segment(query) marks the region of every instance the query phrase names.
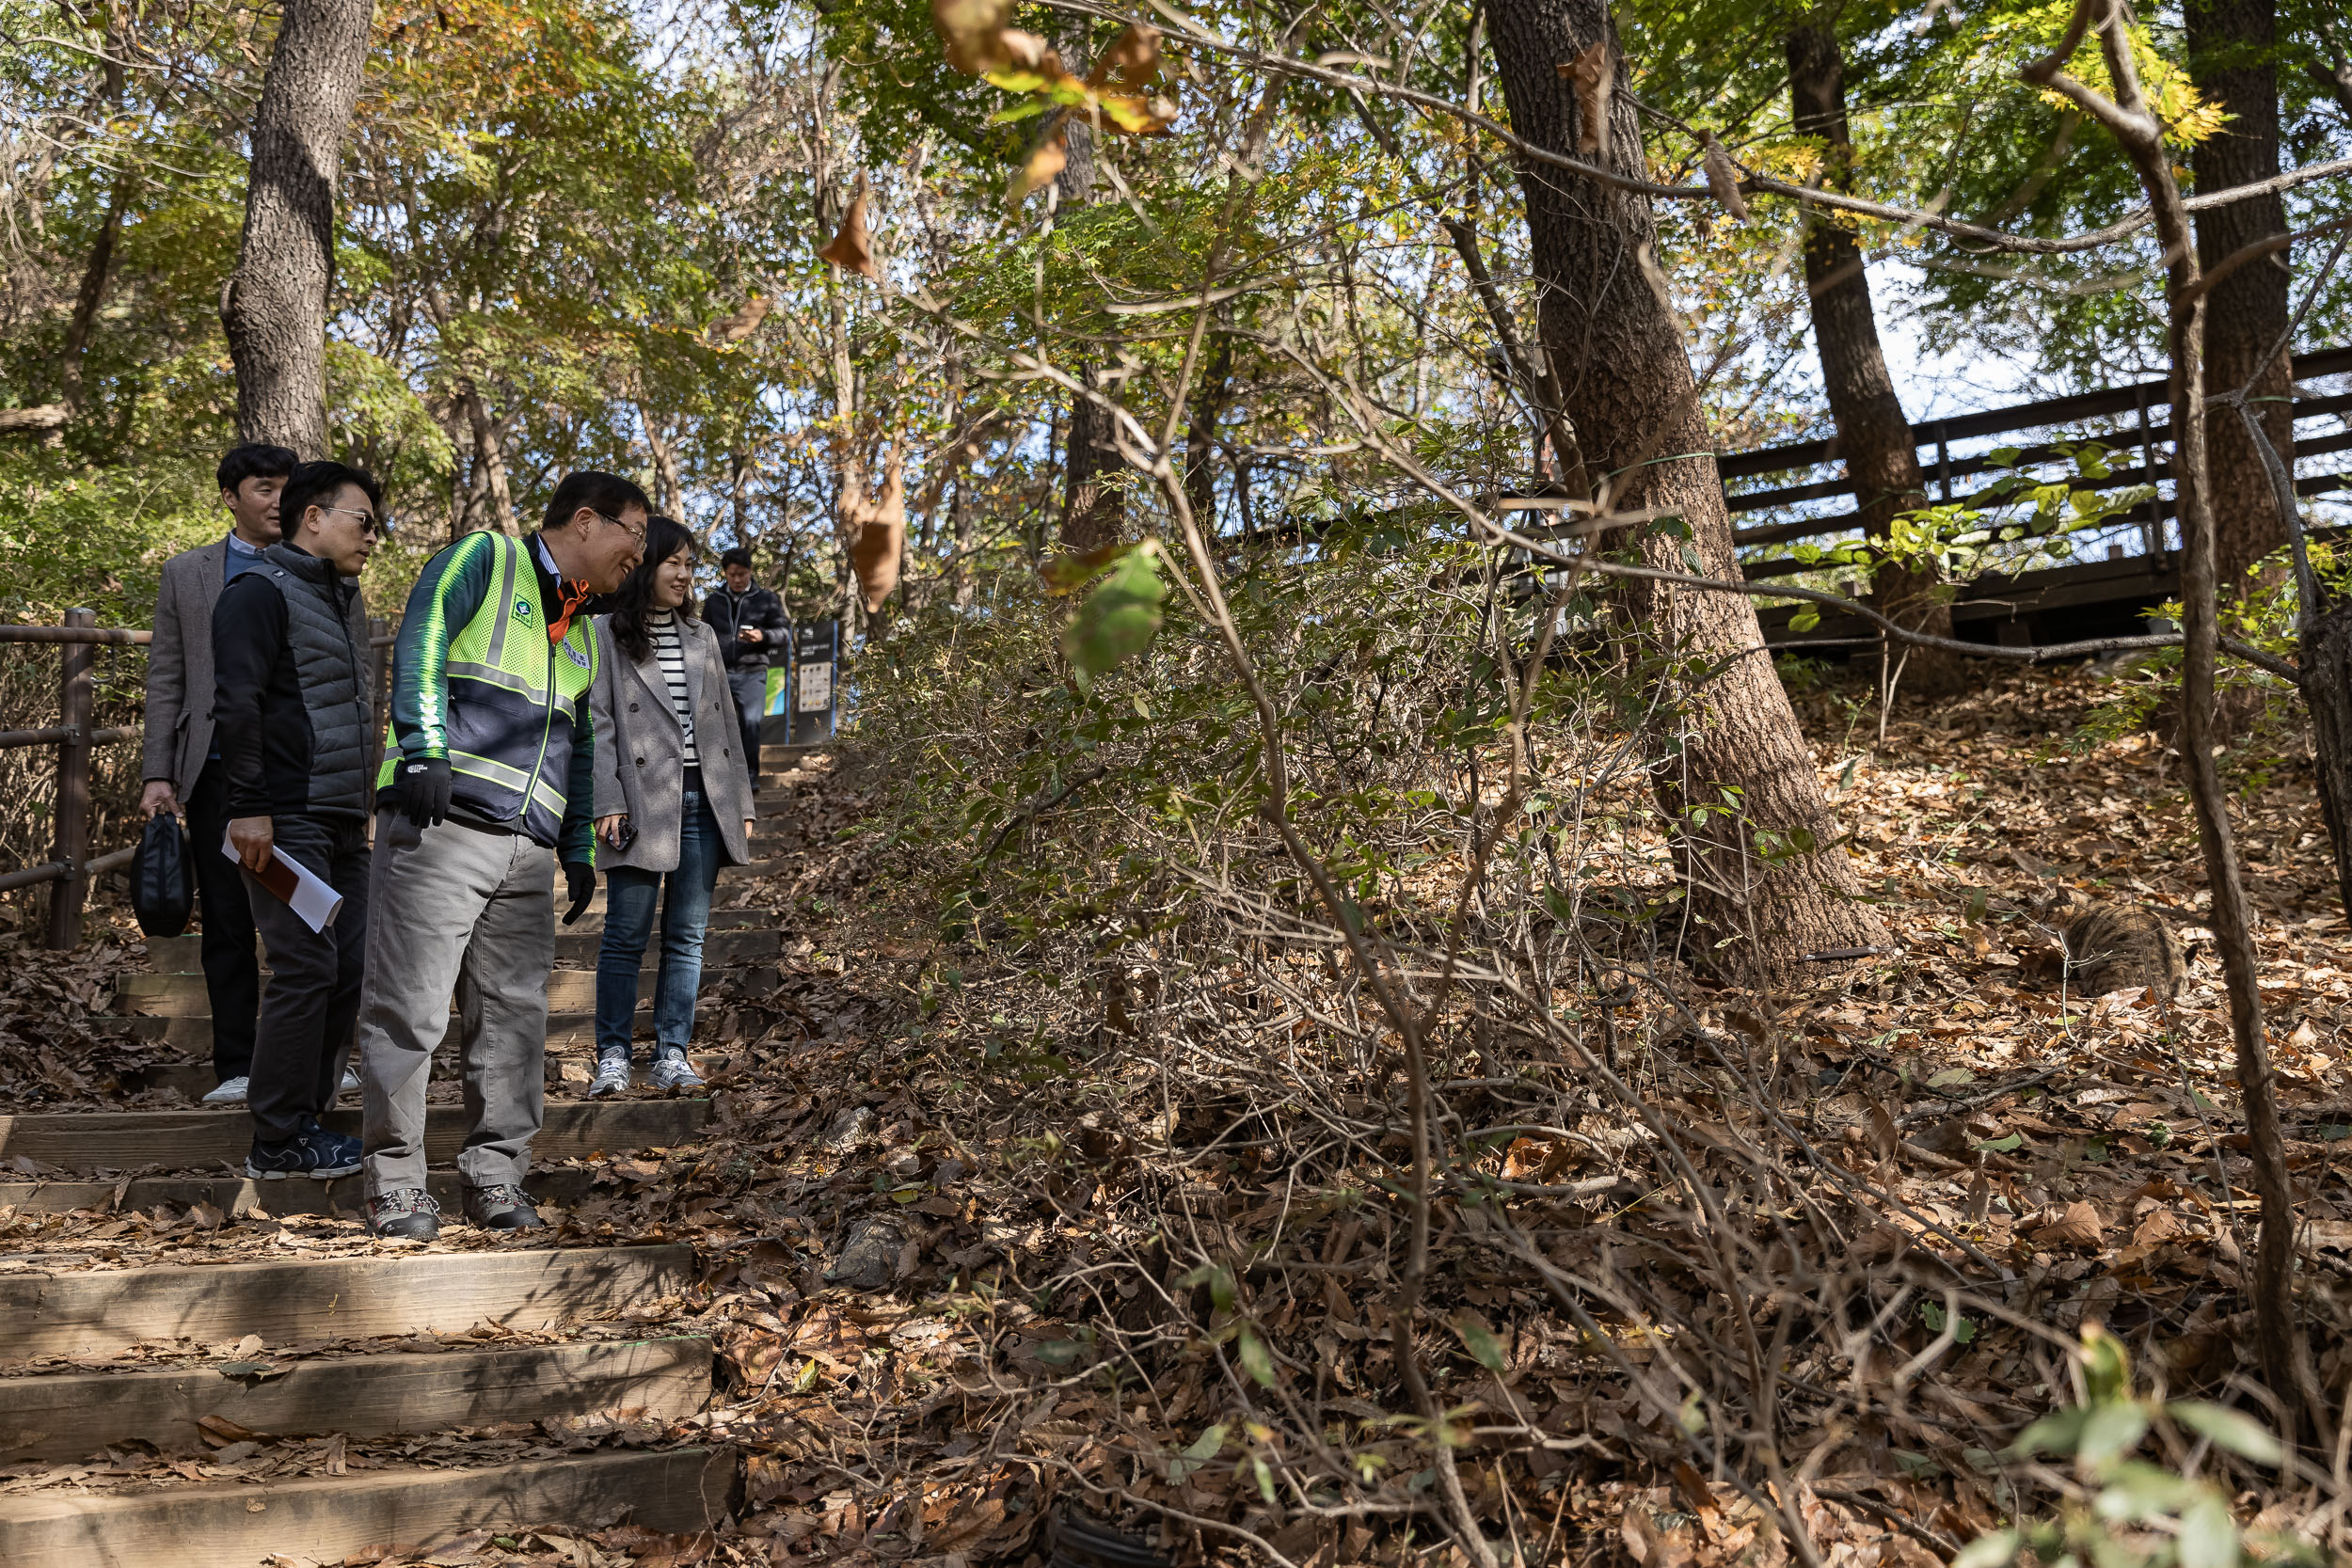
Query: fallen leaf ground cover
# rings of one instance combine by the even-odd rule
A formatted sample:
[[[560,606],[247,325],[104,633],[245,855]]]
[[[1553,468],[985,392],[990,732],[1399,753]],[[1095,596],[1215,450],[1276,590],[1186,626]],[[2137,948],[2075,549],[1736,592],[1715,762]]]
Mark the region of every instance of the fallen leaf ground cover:
[[[539,1444],[731,1441],[747,1454],[742,1506],[720,1536],[689,1543],[565,1538],[600,1558],[516,1536],[459,1544],[482,1561],[1039,1562],[1060,1511],[1115,1523],[1172,1561],[1225,1553],[1318,1566],[1447,1555],[1443,1489],[1529,1558],[1629,1560],[1647,1568],[1788,1560],[1793,1514],[1826,1562],[1939,1561],[2054,1487],[2007,1456],[2026,1424],[2076,1400],[2066,1354],[2086,1323],[2105,1324],[2168,1389],[2242,1402],[2251,1356],[2239,1282],[2252,1212],[2215,963],[2197,927],[2202,876],[2173,760],[2154,736],[2083,739],[2098,676],[2073,671],[1996,678],[1963,701],[1900,708],[1878,747],[1836,681],[1800,699],[1819,767],[1899,949],[1762,996],[1644,968],[1658,921],[1607,923],[1620,962],[1547,998],[1582,1035],[1531,1034],[1505,974],[1464,980],[1435,1075],[1440,1149],[1422,1301],[1407,1323],[1389,1311],[1412,1249],[1400,1069],[1330,937],[1236,879],[1203,900],[1222,920],[1081,947],[993,942],[940,926],[936,873],[891,838],[889,769],[852,752],[805,799],[804,843],[756,895],[793,936],[781,970],[707,1006],[715,1117],[699,1143],[592,1160],[589,1194],[563,1213],[559,1242],[685,1241],[703,1261],[691,1291],[609,1331],[710,1333],[726,1370],[713,1408],[668,1430],[456,1434],[425,1446],[346,1444],[342,1462],[480,1463]],[[2307,1311],[2322,1386],[2345,1389],[2339,1280],[2352,1266],[2344,1161],[2352,1114],[2343,1032],[2352,958],[2307,772],[2294,757],[2232,758],[2296,1168]],[[21,1267],[123,1266],[375,1247],[338,1219],[0,1212],[0,1240]],[[2137,899],[2167,911],[2192,943],[2181,997],[2076,995],[2048,914],[2064,894]],[[9,1475],[8,1487],[132,1484],[210,1456],[134,1453]],[[2259,1471],[2229,1468],[2241,1520],[2294,1528],[2312,1508]],[[352,1346],[146,1347],[120,1361],[343,1354]],[[247,1460],[277,1473],[326,1463],[329,1440],[256,1438]],[[1418,896],[1442,904],[1461,860],[1433,851]],[[1430,1382],[1437,1421],[1408,1395],[1402,1354]],[[1407,953],[1404,978],[1430,990],[1435,959]]]

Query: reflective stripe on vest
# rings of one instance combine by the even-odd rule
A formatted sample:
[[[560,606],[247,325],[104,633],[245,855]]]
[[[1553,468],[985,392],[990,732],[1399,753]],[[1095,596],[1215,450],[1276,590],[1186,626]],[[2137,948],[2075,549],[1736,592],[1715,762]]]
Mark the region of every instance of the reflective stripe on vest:
[[[549,645],[537,572],[528,560],[528,541],[487,534],[497,557],[489,590],[469,622],[449,640],[443,669],[448,710],[443,725],[456,800],[496,821],[516,821],[532,837],[553,844],[565,811],[574,735],[571,718],[595,679],[597,653],[589,619],[578,616],[561,644]],[[387,749],[378,786],[390,786],[399,752],[396,745]]]

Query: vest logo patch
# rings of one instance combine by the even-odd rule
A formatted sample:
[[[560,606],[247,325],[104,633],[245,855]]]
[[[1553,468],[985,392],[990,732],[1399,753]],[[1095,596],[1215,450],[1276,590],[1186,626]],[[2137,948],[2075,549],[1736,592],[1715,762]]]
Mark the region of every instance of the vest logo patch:
[[[578,668],[584,670],[589,668],[589,657],[583,651],[574,646],[567,641],[560,646],[566,657]]]
[[[533,608],[527,598],[519,595],[514,601],[513,610],[518,619],[529,621],[533,616]]]

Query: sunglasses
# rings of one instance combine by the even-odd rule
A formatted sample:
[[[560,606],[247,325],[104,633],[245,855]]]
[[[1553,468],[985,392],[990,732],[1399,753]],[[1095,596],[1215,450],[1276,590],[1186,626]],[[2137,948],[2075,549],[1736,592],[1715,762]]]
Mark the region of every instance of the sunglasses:
[[[389,529],[389,522],[379,520],[371,511],[323,505],[318,508],[322,512],[353,515],[362,518],[362,532],[364,536],[382,536]]]

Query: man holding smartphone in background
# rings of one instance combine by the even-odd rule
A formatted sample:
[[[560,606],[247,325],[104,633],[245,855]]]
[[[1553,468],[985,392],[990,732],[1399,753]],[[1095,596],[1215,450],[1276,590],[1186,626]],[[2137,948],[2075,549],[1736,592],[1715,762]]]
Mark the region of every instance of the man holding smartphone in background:
[[[703,618],[718,634],[739,721],[752,787],[755,793],[759,785],[761,768],[760,728],[766,706],[768,672],[771,664],[789,670],[792,639],[781,599],[773,591],[755,585],[751,550],[739,546],[724,552],[721,559],[723,585],[706,598]]]

